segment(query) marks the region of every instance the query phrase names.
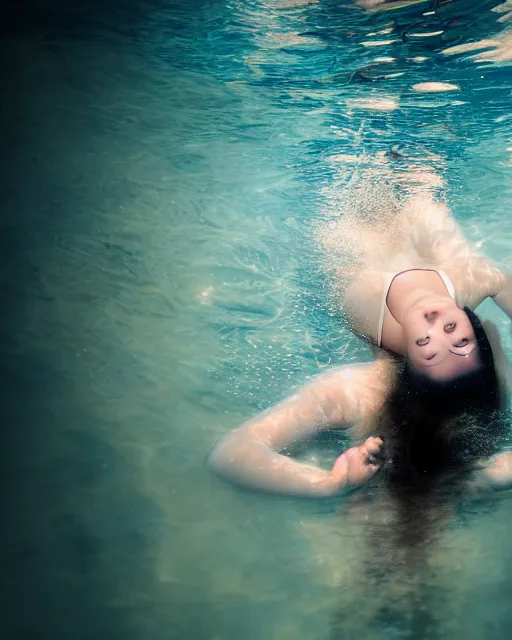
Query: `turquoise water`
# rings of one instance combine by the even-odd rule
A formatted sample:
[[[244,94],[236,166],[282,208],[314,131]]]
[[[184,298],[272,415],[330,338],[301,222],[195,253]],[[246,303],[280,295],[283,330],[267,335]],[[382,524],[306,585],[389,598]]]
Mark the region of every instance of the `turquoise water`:
[[[421,505],[412,513],[419,533],[413,542],[400,535],[402,515],[385,504],[344,506],[343,501],[308,502],[257,495],[228,486],[209,474],[204,463],[207,453],[229,430],[329,366],[371,359],[368,349],[349,334],[329,302],[329,286],[313,236],[317,224],[340,206],[355,174],[370,169],[405,183],[434,165],[457,218],[485,252],[512,268],[511,77],[506,61],[477,61],[473,53],[441,54],[448,47],[509,33],[490,2],[423,3],[393,12],[367,13],[359,6],[328,1],[200,2],[83,3],[74,7],[33,1],[23,11],[2,9],[2,102],[1,106],[2,286],[5,303],[0,325],[4,351],[4,542],[1,548],[5,596],[0,626],[3,638],[193,639],[509,638],[511,631],[508,597],[510,587],[509,502],[505,495],[464,509]],[[298,454],[328,461],[344,442],[313,443]],[[498,323],[509,355],[512,351],[507,318],[488,305],[484,311]],[[435,81],[458,85],[454,92],[418,93],[412,85]],[[386,158],[392,148],[402,159]]]

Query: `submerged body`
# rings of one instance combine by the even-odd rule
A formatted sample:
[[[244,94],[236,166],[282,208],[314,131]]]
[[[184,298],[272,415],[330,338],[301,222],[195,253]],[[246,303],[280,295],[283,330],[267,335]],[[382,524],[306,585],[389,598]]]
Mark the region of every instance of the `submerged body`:
[[[430,380],[453,383],[481,368],[481,356],[472,326],[461,306],[472,310],[490,296],[510,316],[512,309],[512,289],[509,279],[467,241],[445,205],[434,201],[430,195],[420,195],[390,209],[385,216],[376,219],[360,207],[320,232],[336,276],[336,297],[354,332],[381,348],[374,363],[334,369],[318,377],[280,405],[258,416],[230,434],[212,453],[209,464],[219,473],[234,482],[264,491],[301,496],[332,496],[367,482],[379,468],[383,442],[380,437],[372,437],[381,422],[383,408],[401,380],[398,358],[403,356],[416,371]],[[345,428],[355,445],[340,455],[330,471],[299,462],[281,453],[291,445],[320,431]],[[512,465],[507,454],[503,454],[473,478],[475,485],[505,488],[512,477]],[[503,388],[506,368],[496,331],[490,326],[486,328]]]

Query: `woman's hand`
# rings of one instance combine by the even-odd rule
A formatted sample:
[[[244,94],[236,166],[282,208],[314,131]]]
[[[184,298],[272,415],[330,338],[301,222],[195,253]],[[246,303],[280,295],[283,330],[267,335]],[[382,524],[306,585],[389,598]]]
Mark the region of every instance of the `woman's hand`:
[[[497,455],[485,462],[481,462],[468,481],[466,485],[470,492],[478,494],[490,491],[500,491],[507,490],[512,488],[512,451],[506,451]]]
[[[497,455],[493,458],[482,474],[485,481],[488,487],[494,490],[505,490],[511,488],[512,484],[512,451],[508,451]]]
[[[346,450],[342,455],[338,457],[333,466],[331,473],[334,492],[339,492],[360,486],[369,480],[378,470],[380,466],[378,457],[382,450],[383,442],[379,437],[368,437],[363,444]]]

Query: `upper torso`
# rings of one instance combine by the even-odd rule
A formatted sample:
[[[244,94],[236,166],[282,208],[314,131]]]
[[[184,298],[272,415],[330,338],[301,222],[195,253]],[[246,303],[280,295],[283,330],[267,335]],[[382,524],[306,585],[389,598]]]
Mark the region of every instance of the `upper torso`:
[[[390,224],[377,230],[354,220],[350,220],[350,232],[358,237],[358,252],[350,268],[345,267],[338,272],[341,307],[354,332],[380,346],[379,333],[392,332],[395,321],[386,304],[386,296],[394,277],[401,272],[413,270],[431,270],[437,272],[444,281],[450,294],[459,306],[474,309],[485,299],[496,294],[503,279],[501,271],[471,245],[464,237],[458,225],[449,214],[445,206],[430,199],[412,199],[393,219]]]

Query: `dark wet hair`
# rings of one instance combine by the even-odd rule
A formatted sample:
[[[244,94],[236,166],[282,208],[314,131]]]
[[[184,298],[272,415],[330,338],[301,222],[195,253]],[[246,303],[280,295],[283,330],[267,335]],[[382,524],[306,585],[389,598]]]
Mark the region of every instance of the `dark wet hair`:
[[[480,365],[477,370],[448,381],[436,381],[413,370],[405,359],[400,362],[393,390],[384,404],[377,431],[385,443],[385,458],[384,471],[390,479],[411,482],[457,468],[463,468],[480,458],[487,458],[496,452],[504,435],[504,418],[502,410],[504,403],[501,393],[490,342],[478,317],[468,308],[464,308],[474,331],[479,351]]]

